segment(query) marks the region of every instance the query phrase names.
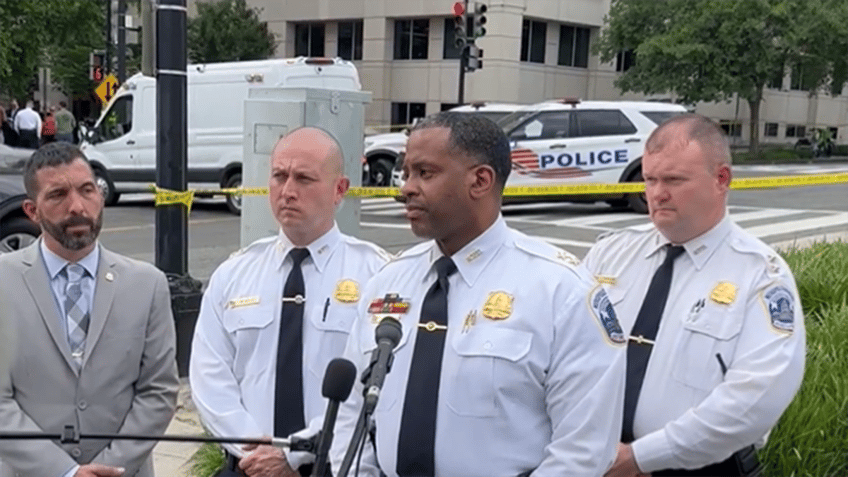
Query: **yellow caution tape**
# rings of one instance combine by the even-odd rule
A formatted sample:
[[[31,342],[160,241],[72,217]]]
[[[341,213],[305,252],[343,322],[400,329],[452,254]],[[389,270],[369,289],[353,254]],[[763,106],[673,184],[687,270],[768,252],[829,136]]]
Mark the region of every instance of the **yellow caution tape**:
[[[731,189],[749,189],[768,188],[789,187],[836,184],[848,182],[848,173],[834,173],[834,174],[802,175],[747,178],[735,180],[731,183]]]
[[[566,185],[562,184],[527,186],[509,186],[504,189],[504,197],[525,196],[590,195],[601,195],[644,192],[646,186],[640,182],[629,182],[627,183],[590,183]],[[848,173],[760,177],[735,179],[729,188],[737,190],[809,186],[848,183]],[[183,192],[161,189],[151,185],[151,189],[155,194],[156,206],[178,203],[183,203],[190,210],[194,195],[225,195],[262,196],[268,194],[268,187],[213,189],[195,189]],[[400,189],[393,187],[351,187],[346,194],[350,197],[367,198],[376,198],[395,197],[400,195]]]
[[[194,190],[178,191],[156,188],[154,189],[155,201],[155,205],[158,206],[163,205],[178,204],[183,203],[186,207],[188,212],[190,212],[195,192]]]

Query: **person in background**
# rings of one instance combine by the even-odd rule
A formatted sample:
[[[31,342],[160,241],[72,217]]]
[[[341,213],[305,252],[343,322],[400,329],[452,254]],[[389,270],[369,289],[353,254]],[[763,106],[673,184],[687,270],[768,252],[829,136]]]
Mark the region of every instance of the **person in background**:
[[[73,133],[76,126],[76,121],[72,113],[66,109],[68,104],[64,101],[60,101],[58,110],[56,111],[54,115],[56,126],[56,140],[70,143],[74,143]]]
[[[14,127],[18,134],[20,147],[34,149],[38,148],[42,129],[42,120],[39,114],[33,108],[33,101],[29,100],[26,104],[26,108],[18,111],[14,116]]]

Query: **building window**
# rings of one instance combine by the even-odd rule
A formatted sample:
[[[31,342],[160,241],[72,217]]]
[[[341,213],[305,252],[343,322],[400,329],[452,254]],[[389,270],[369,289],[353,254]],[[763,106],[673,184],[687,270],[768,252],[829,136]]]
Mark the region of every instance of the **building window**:
[[[338,56],[346,60],[362,60],[363,34],[363,20],[358,21],[344,22],[338,22]]]
[[[724,121],[720,123],[720,127],[723,129],[727,136],[732,137],[741,137],[741,131],[742,127],[741,123],[737,122],[728,121]]]
[[[295,27],[295,56],[299,56],[324,57],[324,42],[325,28],[324,24],[297,24]]]
[[[778,124],[776,123],[765,123],[764,136],[767,137],[777,137],[778,135]]]
[[[790,89],[795,90],[810,91],[814,89],[816,85],[811,76],[801,64],[797,64],[792,68],[790,80]]]
[[[784,72],[782,67],[778,73],[777,71],[767,84],[767,88],[780,90],[783,86]]]
[[[395,20],[394,59],[428,59],[428,45],[429,19],[416,19],[414,20]]]
[[[618,51],[616,58],[616,72],[624,72],[630,69],[635,63],[635,51],[631,49],[626,50]]]
[[[547,24],[543,22],[527,20],[523,20],[520,61],[526,61],[538,63],[544,63],[545,59],[546,31]]]
[[[444,33],[443,37],[444,41],[443,50],[443,59],[459,59],[461,56],[461,48],[456,46],[456,39],[455,22],[453,18],[447,18],[444,23]]]
[[[794,137],[802,138],[806,136],[806,127],[803,125],[787,125],[786,130],[785,137],[789,138]]]
[[[458,103],[441,103],[440,107],[440,111],[445,112],[443,111],[448,111],[456,107],[460,106],[460,104]]]
[[[586,28],[565,25],[561,25],[560,30],[560,37],[558,61],[559,65],[585,68],[588,66],[590,30]]]
[[[403,129],[403,127],[410,125],[414,119],[425,117],[425,103],[402,103],[392,102],[392,115],[391,120],[393,129]]]

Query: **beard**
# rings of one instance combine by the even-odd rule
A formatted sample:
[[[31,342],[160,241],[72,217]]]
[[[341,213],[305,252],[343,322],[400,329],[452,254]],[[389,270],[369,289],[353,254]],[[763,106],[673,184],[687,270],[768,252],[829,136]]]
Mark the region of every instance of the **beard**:
[[[102,210],[95,221],[81,216],[73,216],[66,220],[59,223],[55,223],[42,219],[40,222],[42,229],[56,240],[65,248],[69,250],[78,251],[83,249],[95,242],[102,228],[103,218]],[[90,230],[81,234],[68,233],[68,228],[73,226],[88,225]]]

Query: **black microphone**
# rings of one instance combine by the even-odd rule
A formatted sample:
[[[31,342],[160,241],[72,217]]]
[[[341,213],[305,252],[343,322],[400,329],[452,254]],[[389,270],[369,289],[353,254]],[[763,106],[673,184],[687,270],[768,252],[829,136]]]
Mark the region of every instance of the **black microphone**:
[[[318,442],[316,454],[316,462],[313,468],[312,477],[322,477],[326,474],[328,455],[333,438],[333,431],[340,404],[348,398],[356,378],[356,367],[351,361],[341,358],[335,358],[328,364],[322,386],[322,395],[329,400],[325,414],[322,430]]]
[[[393,349],[399,342],[402,336],[402,328],[400,322],[393,317],[387,316],[377,325],[375,332],[375,339],[378,347],[372,352],[370,372],[365,387],[365,400],[364,407],[367,413],[371,414],[376,406],[386,374],[390,371],[393,358]]]

